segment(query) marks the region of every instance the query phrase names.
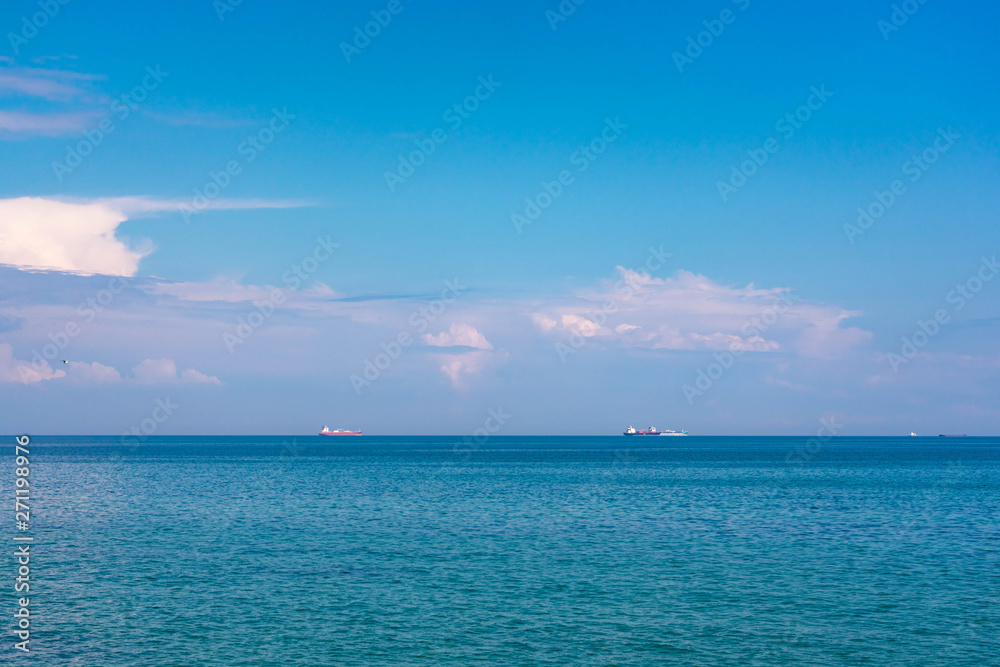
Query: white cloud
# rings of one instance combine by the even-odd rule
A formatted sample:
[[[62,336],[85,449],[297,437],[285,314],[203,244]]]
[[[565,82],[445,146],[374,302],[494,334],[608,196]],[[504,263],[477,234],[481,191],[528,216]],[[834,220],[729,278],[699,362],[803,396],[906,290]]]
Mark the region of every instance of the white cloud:
[[[872,338],[872,333],[853,327],[842,327],[841,324],[844,320],[861,315],[861,311],[846,311],[818,305],[804,305],[801,309],[801,315],[808,326],[804,327],[797,342],[800,351],[808,356],[829,359],[839,358],[848,351],[869,342]]]
[[[494,346],[477,330],[473,326],[466,324],[452,324],[448,332],[442,332],[435,336],[430,334],[424,334],[422,339],[426,345],[437,347],[448,347],[459,346],[470,347],[485,350],[493,350]]]
[[[558,323],[555,319],[539,313],[537,313],[532,315],[533,322],[541,331],[546,332],[551,331],[557,327]]]
[[[185,369],[180,375],[180,380],[182,383],[209,384],[221,385],[223,383],[217,377],[204,374],[194,369]]]
[[[532,315],[536,328],[550,336],[567,337],[573,334],[619,346],[653,349],[688,350],[722,350],[737,347],[747,351],[785,351],[818,358],[838,358],[853,349],[870,341],[872,333],[856,328],[842,326],[843,321],[861,314],[834,306],[791,299],[786,288],[760,289],[751,284],[741,288],[718,284],[704,276],[680,270],[670,278],[655,278],[618,266],[620,280],[605,281],[596,288],[582,292],[573,300],[564,299]]]
[[[152,253],[154,247],[148,242],[138,248],[131,248],[115,236],[118,226],[131,216],[161,212],[180,211],[187,201],[161,200],[140,196],[85,200],[26,197],[0,200],[0,263],[28,270],[52,270],[90,275],[94,274],[132,276],[136,274],[140,260]],[[304,202],[252,200],[215,200],[207,208],[227,209],[285,208],[308,205]]]
[[[133,250],[115,237],[115,230],[128,218],[121,210],[102,203],[77,204],[41,198],[23,197],[14,199],[0,199],[0,263],[24,269],[53,270],[80,273],[131,276],[136,273],[140,259],[152,251],[151,247]]]
[[[43,361],[43,365],[40,370],[35,368],[30,362],[14,359],[13,348],[9,343],[0,343],[0,383],[19,383],[30,384],[65,377],[65,370],[54,371],[48,363]]]
[[[461,354],[445,356],[440,354],[438,358],[444,361],[440,367],[441,372],[450,378],[453,386],[458,388],[465,387],[467,376],[477,374],[483,370],[491,360],[491,356],[488,352],[480,351],[470,351]]]
[[[176,364],[173,360],[165,359],[146,359],[132,369],[132,376],[137,383],[144,384],[174,384],[179,383],[202,384],[213,384],[219,385],[223,384],[217,377],[207,375],[193,369],[186,369],[178,375],[178,369]]]
[[[121,374],[115,368],[96,362],[89,363],[83,362],[68,362],[69,371],[68,378],[96,384],[115,383],[122,380]]]
[[[436,354],[431,357],[442,365],[438,369],[450,379],[454,388],[466,388],[471,377],[479,374],[499,359],[506,359],[507,355],[505,351],[494,352],[494,345],[472,325],[453,323],[447,332],[443,331],[436,335],[424,334],[421,339],[427,346],[445,348],[475,348],[451,354]]]
[[[581,336],[588,337],[596,336],[604,330],[602,326],[585,316],[570,314],[563,314],[560,319],[561,324],[563,328],[577,331]]]

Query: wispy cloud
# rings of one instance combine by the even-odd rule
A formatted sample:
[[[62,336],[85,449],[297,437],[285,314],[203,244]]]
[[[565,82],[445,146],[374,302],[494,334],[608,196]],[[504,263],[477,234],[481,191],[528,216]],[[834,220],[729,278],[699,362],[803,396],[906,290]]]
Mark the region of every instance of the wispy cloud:
[[[102,118],[108,116],[114,97],[102,89],[105,76],[55,68],[16,66],[12,58],[0,58],[0,100],[6,108],[0,109],[0,139],[19,139],[34,136],[58,136],[76,133],[92,127]],[[142,114],[154,121],[177,127],[234,128],[257,125],[257,121],[235,115],[186,109],[171,111],[156,111],[143,105]],[[32,60],[39,65],[76,57],[70,56],[42,56]],[[119,100],[137,110],[132,104]]]
[[[106,205],[121,211],[129,215],[136,215],[165,212],[181,212],[184,206],[190,206],[190,199],[164,199],[145,196],[131,196],[129,197],[99,198],[91,200],[84,200],[69,198],[60,198],[64,201],[75,202],[91,202]],[[316,206],[317,202],[310,200],[272,200],[251,198],[247,199],[229,199],[221,198],[209,201],[204,207],[205,210],[243,210],[266,209],[284,209]]]
[[[272,299],[275,289],[281,289],[274,286],[245,285],[232,278],[219,278],[211,281],[197,282],[175,282],[161,281],[148,285],[143,288],[147,293],[154,295],[167,295],[175,297],[180,301],[195,302],[248,303]],[[317,283],[308,289],[292,291],[285,288],[289,293],[285,295],[284,301],[287,307],[309,310],[312,306],[337,300],[342,296],[323,283]]]
[[[13,96],[32,97],[57,102],[67,102],[81,97],[92,99],[102,96],[87,84],[101,80],[105,77],[68,71],[37,68],[0,68],[0,96]]]
[[[78,60],[80,56],[69,54],[61,54],[59,55],[45,55],[33,57],[32,62],[39,65],[43,65],[48,62],[57,61],[65,59],[70,60]],[[12,58],[10,62],[14,62]]]
[[[14,140],[40,136],[51,137],[75,134],[93,127],[111,112],[114,100],[104,89],[105,76],[63,69],[17,66],[12,58],[0,57],[0,129],[0,140]],[[142,115],[157,122],[176,127],[196,127],[220,129],[257,126],[260,120],[241,116],[240,112],[201,111],[196,108],[159,110],[149,108],[143,103],[141,111]],[[32,60],[39,66],[76,56],[40,56]],[[133,112],[140,111],[134,103],[118,99],[119,104],[130,107]],[[218,201],[208,208],[220,208]]]
[[[272,292],[272,288],[266,286],[244,285],[231,278],[220,278],[215,280],[204,282],[159,282],[146,286],[145,289],[149,294],[173,296],[182,301],[239,303],[267,299]]]
[[[107,104],[108,98],[97,87],[96,83],[105,79],[101,76],[65,70],[13,66],[13,61],[7,60],[8,66],[0,67],[0,99],[7,108],[0,109],[0,139],[20,139],[36,136],[59,136],[79,132],[93,125],[102,114],[98,105]]]
[[[221,114],[208,112],[186,111],[171,113],[166,113],[147,111],[147,116],[163,124],[180,127],[190,126],[212,128],[222,128],[245,127],[257,125],[257,121],[247,118],[237,118]]]
[[[16,111],[0,111],[0,136],[5,135],[9,138],[16,138],[26,136],[47,136],[51,137],[64,135],[82,131],[92,126],[99,116],[98,112],[39,113]]]

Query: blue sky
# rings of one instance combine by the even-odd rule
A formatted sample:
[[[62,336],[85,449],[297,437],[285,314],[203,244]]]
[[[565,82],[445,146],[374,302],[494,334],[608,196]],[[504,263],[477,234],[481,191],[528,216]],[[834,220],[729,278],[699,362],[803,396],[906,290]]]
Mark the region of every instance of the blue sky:
[[[814,433],[821,418],[835,419],[844,434],[997,433],[998,281],[990,261],[1000,250],[996,220],[998,163],[996,5],[982,2],[912,3],[904,22],[891,3],[634,2],[459,2],[241,3],[224,12],[210,0],[172,3],[169,7],[70,0],[34,31],[40,4],[16,0],[0,13],[0,376],[1,431],[118,434],[142,423],[167,396],[181,406],[155,428],[157,433],[310,433],[324,423],[380,433],[470,433],[500,406],[511,415],[502,433],[615,433],[631,423],[707,433]],[[365,47],[343,54],[374,13],[391,19]],[[891,202],[869,228],[852,231],[860,207],[876,211]],[[529,225],[515,225],[528,200],[548,204]],[[723,197],[719,189],[741,165],[753,174]],[[202,211],[199,198],[214,176],[227,183]],[[396,359],[377,358],[400,334],[411,337]],[[268,313],[244,340],[236,330],[255,311]],[[100,313],[79,306],[114,287]],[[81,145],[89,154],[72,166],[66,156]],[[967,299],[952,290],[984,281]],[[412,175],[398,167],[420,150]],[[386,367],[365,379],[364,369],[378,360]],[[432,322],[420,308],[441,308]]]

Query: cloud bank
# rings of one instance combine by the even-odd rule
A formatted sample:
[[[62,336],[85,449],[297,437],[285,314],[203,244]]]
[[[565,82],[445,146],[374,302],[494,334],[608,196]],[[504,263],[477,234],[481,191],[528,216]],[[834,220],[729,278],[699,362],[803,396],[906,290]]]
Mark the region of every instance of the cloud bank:
[[[41,370],[36,370],[30,362],[16,359],[13,353],[13,347],[7,343],[0,343],[0,383],[18,383],[31,384],[66,377],[66,372],[61,370],[55,371],[46,363],[41,365]]]
[[[0,383],[36,384],[44,381],[65,379],[76,384],[100,385],[130,382],[141,385],[223,385],[219,377],[211,376],[191,368],[179,372],[176,363],[170,359],[146,359],[134,367],[130,377],[125,377],[114,367],[97,362],[54,362],[61,368],[55,371],[46,360],[36,358],[34,362],[15,358],[12,345],[0,342]]]
[[[209,384],[220,385],[223,383],[217,377],[209,376],[194,369],[187,369],[179,373],[176,363],[170,359],[146,359],[131,370],[133,378],[137,383],[150,385],[165,384]]]
[[[602,282],[597,288],[583,291],[574,298],[533,312],[532,319],[536,328],[544,334],[558,339],[593,340],[620,347],[660,350],[722,350],[736,347],[745,351],[795,353],[810,357],[835,358],[871,340],[871,333],[854,327],[842,327],[843,321],[862,314],[834,306],[795,300],[787,288],[758,289],[753,284],[740,288],[718,284],[706,277],[683,270],[668,278],[657,278],[618,266],[619,280]]]

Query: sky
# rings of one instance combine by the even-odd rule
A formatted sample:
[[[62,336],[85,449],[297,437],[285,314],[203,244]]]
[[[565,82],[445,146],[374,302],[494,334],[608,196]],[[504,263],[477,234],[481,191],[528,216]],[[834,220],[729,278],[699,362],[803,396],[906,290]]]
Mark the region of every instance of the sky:
[[[375,434],[616,434],[631,424],[703,434],[996,435],[1000,426],[1000,281],[998,80],[997,5],[973,1],[768,3],[751,0],[676,3],[531,0],[474,3],[408,0],[339,3],[183,0],[163,6],[149,3],[9,0],[0,13],[0,398],[0,432],[42,434],[312,434],[325,424]]]

